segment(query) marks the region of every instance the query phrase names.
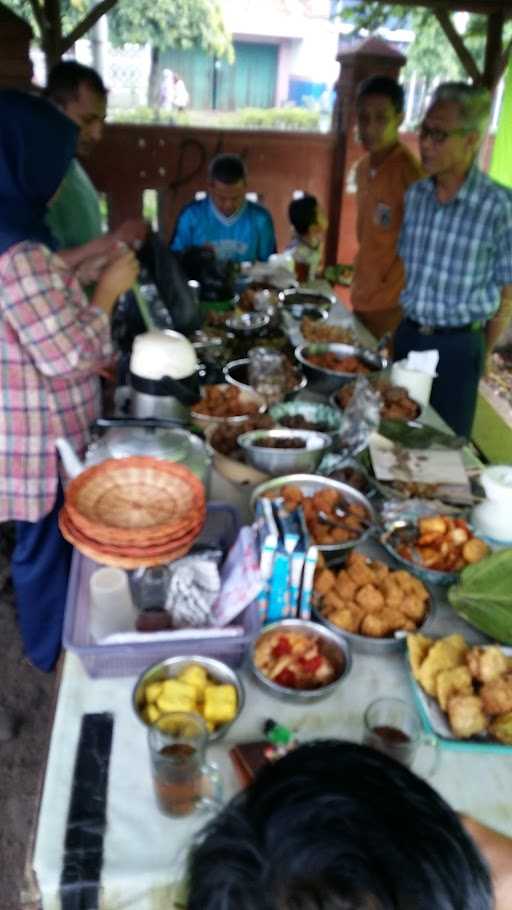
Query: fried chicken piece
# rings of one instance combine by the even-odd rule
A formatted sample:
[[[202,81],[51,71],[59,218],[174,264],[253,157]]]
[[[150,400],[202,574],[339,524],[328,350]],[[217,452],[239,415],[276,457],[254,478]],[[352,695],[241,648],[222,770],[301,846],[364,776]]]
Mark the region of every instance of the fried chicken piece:
[[[292,511],[296,508],[303,504],[303,494],[299,487],[292,484],[285,484],[280,490],[280,494],[283,498],[285,507],[288,511]]]
[[[378,612],[384,608],[385,602],[384,597],[380,590],[375,586],[371,584],[366,584],[358,589],[355,599],[356,603],[362,608],[365,613],[373,613]]]
[[[473,689],[471,675],[467,667],[463,666],[459,666],[452,669],[442,671],[437,675],[436,682],[436,697],[443,711],[447,710],[449,699],[456,695],[473,695]]]
[[[315,511],[323,510],[328,513],[328,514],[334,510],[339,503],[339,499],[340,497],[338,491],[334,489],[325,487],[315,492],[311,499]]]
[[[481,687],[480,694],[485,712],[491,716],[505,714],[512,711],[512,673],[508,673],[503,676],[486,683]]]
[[[477,563],[487,555],[489,551],[489,548],[485,542],[475,537],[465,543],[462,549],[462,554],[465,562],[470,564]]]
[[[336,586],[336,576],[330,569],[323,569],[315,576],[314,585],[315,591],[320,595],[324,595]]]
[[[451,635],[436,642],[429,651],[419,670],[418,679],[424,690],[430,695],[435,695],[436,689],[436,679],[439,672],[464,664],[467,646],[461,635]]]
[[[413,576],[408,571],[400,569],[393,572],[392,577],[393,581],[406,593],[411,593],[414,586],[412,583],[413,581]]]
[[[383,582],[389,578],[391,574],[389,567],[385,564],[378,560],[375,560],[372,564],[372,569],[374,577],[375,583],[381,586]]]
[[[353,536],[348,528],[337,527],[331,529],[331,535],[333,543],[344,543],[351,539],[354,539]]]
[[[414,678],[419,681],[419,670],[430,649],[434,644],[433,640],[421,634],[407,635],[407,645],[409,660]]]
[[[386,637],[390,631],[388,621],[385,615],[369,613],[363,619],[361,623],[360,630],[362,634],[370,637],[379,638]]]
[[[489,725],[488,732],[499,741],[508,745],[512,745],[512,711],[505,714],[497,716]]]
[[[336,592],[344,599],[349,600],[353,599],[357,590],[357,586],[346,570],[347,569],[341,569],[336,576]]]
[[[367,584],[372,584],[373,580],[373,573],[366,559],[363,555],[353,551],[353,556],[351,553],[346,563],[348,573],[357,586],[360,587]]]
[[[421,581],[421,580],[411,575],[409,584],[408,593],[417,598],[423,601],[429,600],[430,596],[428,591],[424,584]]]
[[[466,655],[466,660],[471,676],[480,682],[485,683],[490,682],[506,673],[508,669],[508,664],[507,657],[497,645],[477,647],[476,646],[471,648]]]
[[[336,626],[354,634],[358,633],[362,618],[362,611],[353,603],[349,603],[342,609],[337,610],[330,614],[329,618]]]
[[[448,702],[447,710],[450,726],[456,737],[462,739],[467,739],[486,730],[487,722],[482,706],[482,700],[478,696],[472,695],[455,695],[450,698]]]
[[[446,517],[439,515],[435,516],[429,516],[419,519],[418,526],[420,535],[428,534],[432,533],[440,535],[444,535],[449,530],[449,526]]]
[[[395,581],[393,575],[383,582],[382,589],[387,607],[393,608],[399,608],[403,600],[406,595],[403,589]]]
[[[403,599],[400,605],[400,610],[404,615],[412,620],[417,624],[421,622],[425,615],[426,611],[426,603],[415,596],[408,593]]]
[[[324,597],[323,602],[325,606],[325,611],[327,616],[332,611],[345,608],[348,602],[341,598],[335,588],[331,588]]]

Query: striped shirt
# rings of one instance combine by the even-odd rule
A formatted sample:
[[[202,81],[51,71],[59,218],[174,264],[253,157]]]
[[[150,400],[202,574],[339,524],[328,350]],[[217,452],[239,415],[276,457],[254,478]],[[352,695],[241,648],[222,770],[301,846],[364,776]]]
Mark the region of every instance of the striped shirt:
[[[82,454],[88,439],[88,427],[101,413],[100,382],[97,372],[112,356],[108,315],[89,302],[78,283],[61,259],[41,244],[25,241],[9,248],[0,258],[0,521],[11,519],[36,521],[49,512],[54,504],[58,474],[55,438],[65,436]]]
[[[419,323],[437,326],[451,326],[464,325],[476,320],[488,321],[499,307],[501,289],[512,282],[512,192],[495,182],[474,166],[455,197],[447,203],[437,201],[435,182],[430,178],[416,183],[407,192],[404,219],[400,236],[399,251],[405,264],[406,284],[401,296],[401,302],[405,315]]]

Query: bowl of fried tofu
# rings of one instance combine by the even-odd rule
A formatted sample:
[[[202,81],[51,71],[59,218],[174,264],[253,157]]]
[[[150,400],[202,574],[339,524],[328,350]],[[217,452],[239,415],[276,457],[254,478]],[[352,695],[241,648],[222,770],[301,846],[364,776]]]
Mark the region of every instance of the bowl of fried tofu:
[[[352,550],[342,562],[327,564],[321,559],[317,566],[314,582],[313,612],[316,619],[332,631],[349,640],[353,650],[360,653],[394,653],[404,649],[406,634],[422,630],[433,616],[434,600],[429,588],[419,579],[404,569],[397,569],[382,560],[371,558],[358,550]]]
[[[245,700],[245,693],[241,679],[233,669],[221,661],[201,656],[173,656],[150,666],[140,675],[133,690],[132,703],[136,715],[147,726],[158,726],[165,729],[165,715],[176,711],[195,712],[203,718],[208,729],[210,741],[221,739],[242,711]]]

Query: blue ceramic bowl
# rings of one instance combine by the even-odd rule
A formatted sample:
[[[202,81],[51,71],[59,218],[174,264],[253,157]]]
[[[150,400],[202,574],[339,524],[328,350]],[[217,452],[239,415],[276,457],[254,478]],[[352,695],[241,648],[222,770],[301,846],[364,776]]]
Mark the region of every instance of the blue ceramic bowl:
[[[273,405],[269,410],[269,414],[274,421],[281,426],[288,426],[284,422],[287,418],[300,416],[309,423],[323,426],[315,426],[316,431],[334,435],[340,432],[346,423],[346,419],[339,410],[327,405],[301,401],[291,401]]]

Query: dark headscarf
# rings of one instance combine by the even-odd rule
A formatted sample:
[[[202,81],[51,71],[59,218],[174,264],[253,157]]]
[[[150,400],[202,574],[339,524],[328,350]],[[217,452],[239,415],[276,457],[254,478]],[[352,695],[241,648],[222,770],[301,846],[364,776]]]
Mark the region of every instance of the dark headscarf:
[[[78,134],[78,126],[49,102],[37,96],[14,90],[0,91],[0,254],[15,244],[25,240],[38,241],[54,249],[55,244],[51,234],[45,223],[47,205],[59,186],[74,156]]]

